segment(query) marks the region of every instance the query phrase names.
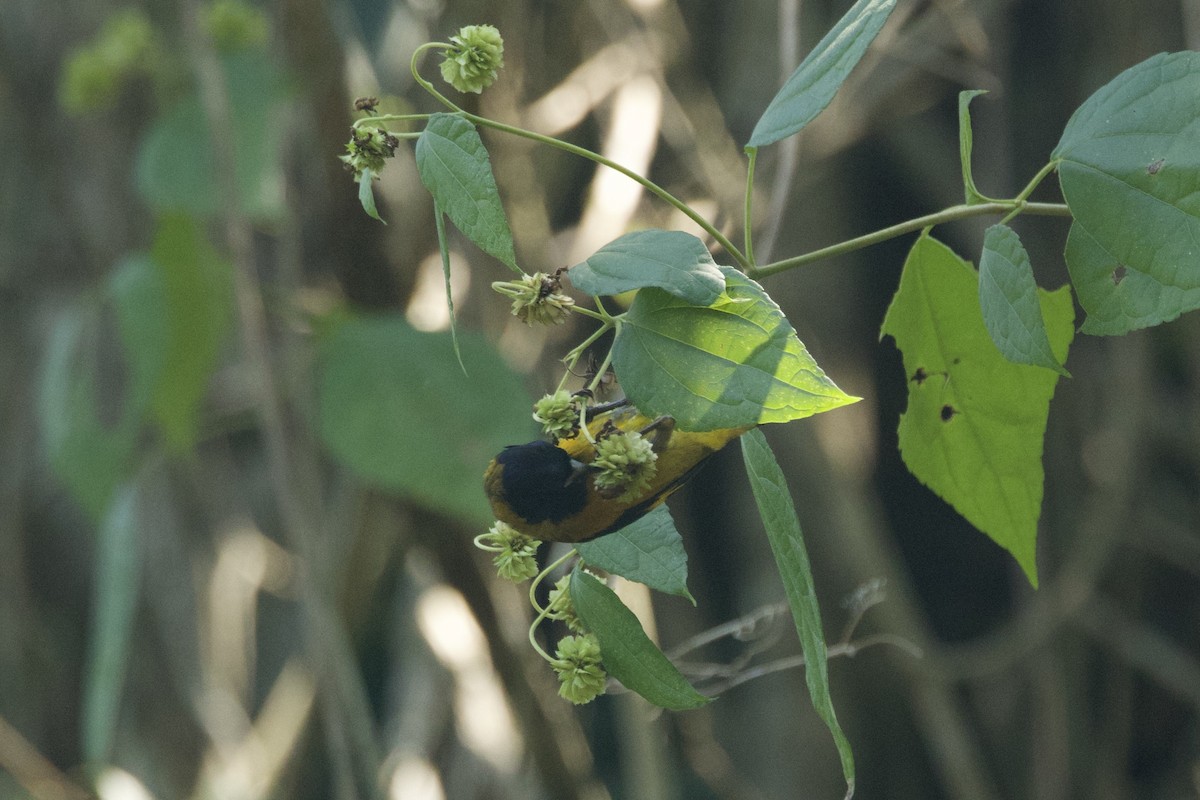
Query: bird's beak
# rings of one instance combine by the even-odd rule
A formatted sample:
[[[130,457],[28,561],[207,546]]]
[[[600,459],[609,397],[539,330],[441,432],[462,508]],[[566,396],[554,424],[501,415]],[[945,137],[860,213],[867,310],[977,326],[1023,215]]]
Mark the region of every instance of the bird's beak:
[[[585,480],[588,470],[588,465],[575,459],[571,459],[572,472],[564,483],[564,486],[569,486],[578,481]]]

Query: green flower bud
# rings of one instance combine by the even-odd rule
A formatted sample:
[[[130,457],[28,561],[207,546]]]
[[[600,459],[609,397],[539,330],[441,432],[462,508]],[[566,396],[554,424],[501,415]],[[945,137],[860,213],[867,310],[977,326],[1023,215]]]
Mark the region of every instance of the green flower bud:
[[[399,139],[382,127],[368,126],[352,128],[352,139],[346,144],[347,153],[339,157],[353,173],[356,181],[361,181],[363,170],[369,169],[376,178],[382,170],[387,159],[393,157],[399,144]]]
[[[202,24],[218,50],[227,53],[235,52],[257,46],[266,42],[268,35],[268,24],[266,16],[258,9],[240,0],[216,0],[202,10]]]
[[[558,271],[552,275],[539,272],[531,275],[527,274],[517,281],[507,282],[494,282],[492,286],[494,290],[513,299],[511,313],[529,325],[538,324],[560,324],[566,320],[570,309],[574,304],[573,299],[561,293],[561,283]]]
[[[560,640],[556,653],[556,657],[551,663],[560,681],[559,695],[578,705],[587,703],[604,693],[607,676],[600,664],[601,656],[599,644],[594,635],[587,634],[579,636],[569,636]]]
[[[536,552],[541,542],[521,533],[506,523],[497,520],[485,535],[479,537],[479,544],[485,549],[495,552],[493,562],[500,577],[518,583],[538,575],[539,569],[536,559]]]
[[[573,632],[582,633],[585,629],[583,624],[575,612],[572,599],[569,590],[570,575],[566,575],[559,579],[549,593],[549,600],[547,608],[547,618],[561,621]]]
[[[565,390],[559,390],[553,394],[544,396],[534,404],[533,419],[541,424],[545,433],[556,438],[571,438],[578,433],[580,421],[580,409],[578,399]]]
[[[596,456],[590,466],[599,470],[594,479],[596,487],[604,494],[616,497],[624,501],[637,498],[648,489],[657,469],[656,464],[657,456],[650,442],[637,431],[613,434],[596,442]]]
[[[464,26],[456,36],[449,38],[453,46],[447,49],[445,59],[440,66],[444,80],[461,92],[480,93],[496,80],[499,69],[503,67],[503,41],[498,30],[490,25]]]

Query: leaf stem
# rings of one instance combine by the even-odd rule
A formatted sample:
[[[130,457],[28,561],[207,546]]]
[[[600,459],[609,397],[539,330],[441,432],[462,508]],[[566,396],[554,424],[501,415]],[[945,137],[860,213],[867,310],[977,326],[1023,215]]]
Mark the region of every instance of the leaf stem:
[[[651,180],[595,152],[565,141],[467,112],[462,112],[462,116],[474,124],[534,141],[592,161],[621,173],[684,214],[697,224],[744,268],[748,268],[750,263],[740,250],[707,220],[688,205]]]
[[[410,62],[410,70],[417,83],[435,98],[456,113],[465,113],[462,109],[439,92],[432,84],[421,76],[417,68],[417,60],[420,54],[429,49],[451,49],[453,45],[442,42],[429,42],[418,47],[414,52]]]
[[[1015,211],[1037,215],[1068,217],[1072,216],[1066,204],[1050,203],[1033,203],[1015,200],[972,205],[962,204],[950,207],[938,212],[909,220],[865,235],[794,257],[746,270],[749,276],[756,279],[771,276],[791,269],[881,243],[896,237],[948,222],[974,217]]]
[[[754,178],[757,151],[758,147],[747,147],[746,151],[748,158],[746,183],[744,203],[744,246],[748,270],[753,270],[755,262],[752,237],[752,209]]]
[[[391,122],[403,122],[427,120],[433,115],[424,113],[418,114],[390,114],[364,117],[357,120],[352,124],[352,129],[357,129],[363,125],[372,124],[381,124]],[[393,134],[400,137],[409,136],[414,134],[419,135],[419,132],[408,133],[402,132]]]

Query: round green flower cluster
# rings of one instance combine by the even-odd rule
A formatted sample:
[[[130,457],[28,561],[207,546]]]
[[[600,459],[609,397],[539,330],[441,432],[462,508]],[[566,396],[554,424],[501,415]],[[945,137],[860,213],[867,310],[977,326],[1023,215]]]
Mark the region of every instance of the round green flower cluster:
[[[574,437],[578,432],[580,425],[580,408],[578,398],[565,390],[560,389],[553,394],[545,395],[534,404],[533,419],[542,425],[543,431],[548,435],[557,439]]]
[[[589,633],[577,636],[568,636],[559,641],[555,659],[550,662],[560,681],[559,695],[577,705],[587,703],[604,693],[607,674],[601,665],[601,653],[599,643],[595,636]]]
[[[446,49],[445,58],[441,65],[443,79],[461,92],[480,93],[496,80],[499,69],[503,67],[503,40],[498,30],[490,25],[472,25],[463,27],[456,36],[450,38],[452,46]]]
[[[382,127],[365,125],[352,129],[352,139],[346,144],[347,153],[339,157],[347,166],[347,169],[353,172],[356,181],[361,181],[364,171],[369,169],[373,176],[377,177],[386,160],[394,156],[400,140]]]
[[[552,275],[539,272],[531,274],[526,274],[516,281],[498,281],[491,284],[494,290],[512,299],[511,313],[529,325],[538,324],[560,324],[565,321],[574,302],[572,298],[561,293],[561,281],[557,273]]]
[[[637,431],[612,434],[596,442],[596,456],[589,466],[598,470],[594,479],[596,487],[604,493],[626,501],[634,499],[647,491],[656,472],[657,455],[649,441]]]
[[[536,553],[541,542],[518,531],[504,522],[496,521],[486,534],[479,537],[478,544],[484,549],[494,552],[493,562],[500,577],[518,583],[538,575],[539,569],[536,559]]]

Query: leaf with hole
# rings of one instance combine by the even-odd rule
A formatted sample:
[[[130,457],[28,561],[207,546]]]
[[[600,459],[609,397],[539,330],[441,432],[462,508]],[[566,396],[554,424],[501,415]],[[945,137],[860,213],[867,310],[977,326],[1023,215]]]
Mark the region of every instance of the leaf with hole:
[[[1088,315],[1081,330],[1094,334],[1118,334],[1172,320],[1183,313],[1200,307],[1200,52],[1160,54],[1128,69],[1092,95],[1072,116],[1054,153],[1064,197],[1075,219],[1066,251],[1067,264],[1081,304]]]
[[[1012,555],[1036,587],[1035,545],[1043,491],[1042,447],[1049,407],[1059,375],[1047,369],[1011,363],[1000,354],[986,330],[978,300],[978,276],[970,265],[937,240],[923,234],[914,245],[904,265],[900,285],[885,318],[880,335],[891,335],[902,352],[908,383],[908,406],[899,423],[899,445],[902,456],[911,473]],[[1062,364],[1073,336],[1073,304],[1067,286],[1053,292],[1037,291],[1053,356]]]

